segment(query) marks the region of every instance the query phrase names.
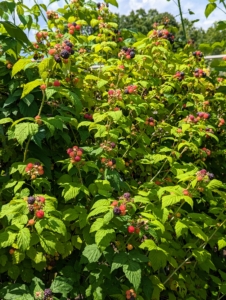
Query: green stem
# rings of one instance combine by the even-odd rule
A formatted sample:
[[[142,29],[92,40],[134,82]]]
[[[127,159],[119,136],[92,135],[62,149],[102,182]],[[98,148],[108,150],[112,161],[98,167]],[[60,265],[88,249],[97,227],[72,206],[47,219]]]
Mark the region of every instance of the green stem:
[[[187,40],[186,35],[185,27],[183,17],[181,6],[180,0],[178,0],[178,5],[181,21],[181,22],[183,30],[185,40]]]
[[[188,258],[183,261],[172,273],[165,281],[163,284],[164,285],[168,282],[179,269],[188,261],[192,258],[193,254],[191,254]],[[213,237],[219,229],[220,228],[223,226],[226,221],[226,219],[225,219],[222,224],[218,227],[216,229],[213,233],[207,240],[206,242],[199,246],[199,248],[203,248],[204,249],[209,242]]]
[[[40,108],[39,109],[38,115],[39,117],[41,113],[44,105],[46,96],[45,91],[42,91],[43,95],[43,96]]]
[[[31,136],[28,140],[25,148],[23,162],[27,161],[26,160],[26,157],[28,152],[28,148],[31,140]]]

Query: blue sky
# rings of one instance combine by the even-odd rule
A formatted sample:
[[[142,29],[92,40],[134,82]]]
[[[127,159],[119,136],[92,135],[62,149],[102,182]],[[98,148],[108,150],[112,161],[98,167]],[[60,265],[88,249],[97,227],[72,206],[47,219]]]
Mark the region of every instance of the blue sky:
[[[226,14],[221,11],[222,10],[216,9],[207,19],[204,14],[205,8],[209,1],[207,0],[181,0],[181,4],[184,15],[184,17],[191,19],[191,20],[200,19],[200,22],[195,23],[197,27],[203,27],[201,28],[206,29],[209,27],[215,22],[221,20],[226,20]],[[168,12],[175,16],[179,15],[179,10],[176,4],[178,0],[174,0],[169,1],[165,0],[118,0],[119,5],[119,9],[112,8],[113,10],[118,12],[121,14],[129,14],[130,11],[142,8],[146,10],[152,9],[156,9],[160,12]],[[188,8],[196,14],[194,15],[188,15]],[[218,6],[223,9],[222,5]],[[176,18],[179,20],[179,17]]]
[[[118,13],[123,14],[129,14],[131,10],[136,10],[140,8],[147,10],[152,9],[156,9],[160,12],[168,12],[177,17],[179,21],[179,10],[176,4],[178,0],[169,0],[171,1],[163,0],[118,0],[119,8],[113,7],[115,6],[110,5],[111,10]],[[209,27],[215,22],[221,20],[226,20],[226,14],[221,11],[220,9],[216,9],[207,19],[204,14],[205,8],[209,1],[207,0],[181,0],[181,4],[184,15],[184,17],[188,18],[191,20],[200,19],[200,21],[194,24],[197,27],[201,27],[206,30]],[[59,0],[53,4],[48,8],[55,10],[61,7],[65,4],[65,0]],[[30,7],[32,4],[33,6],[32,0],[24,0],[24,4]],[[193,15],[188,15],[188,8],[196,14]],[[38,3],[48,3],[48,1],[44,0],[37,0]],[[103,2],[103,0],[93,0],[96,2]],[[223,9],[222,5],[218,6]],[[217,0],[218,4],[219,0]]]

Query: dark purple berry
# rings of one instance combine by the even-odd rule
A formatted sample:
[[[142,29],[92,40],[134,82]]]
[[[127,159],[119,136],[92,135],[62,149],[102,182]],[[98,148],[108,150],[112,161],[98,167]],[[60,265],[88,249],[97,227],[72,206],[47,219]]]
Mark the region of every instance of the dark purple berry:
[[[124,46],[123,48],[122,46],[122,50],[126,52],[127,50],[128,52],[128,47]]]
[[[73,44],[69,41],[65,41],[64,43],[71,48],[73,47]]]
[[[202,74],[202,77],[206,78],[204,77],[206,77],[206,73],[204,71]]]
[[[111,160],[114,165],[116,164],[116,160],[114,159]]]
[[[66,59],[69,58],[70,54],[67,50],[62,50],[60,54],[62,58]]]
[[[192,55],[195,56],[196,56],[196,52],[193,52]]]
[[[135,52],[133,51],[130,52],[130,57],[133,58],[135,57]]]
[[[44,300],[51,296],[52,296],[52,290],[50,289],[45,289],[44,292]]]
[[[35,161],[34,166],[40,166],[42,164],[40,162],[36,162]]]
[[[57,63],[60,63],[61,61],[61,57],[59,55],[55,55],[54,58]]]
[[[154,118],[150,117],[148,119],[149,122],[153,122],[154,120]]]
[[[75,53],[73,49],[71,49],[70,54],[73,55]]]
[[[215,177],[213,173],[208,173],[208,176],[210,180],[214,179],[214,177]]]
[[[123,196],[124,198],[129,199],[131,195],[129,194],[131,193],[126,192],[128,193],[124,193]]]
[[[101,3],[97,3],[97,8],[100,9],[101,7]]]
[[[116,144],[113,142],[111,142],[111,147],[114,148],[116,147]]]
[[[121,211],[119,207],[115,207],[113,211],[115,215],[120,215],[121,213]]]
[[[130,94],[129,93],[128,89],[125,89],[124,93],[126,94]]]
[[[27,200],[28,204],[33,204],[35,201],[35,197],[31,196],[27,198],[29,199]]]

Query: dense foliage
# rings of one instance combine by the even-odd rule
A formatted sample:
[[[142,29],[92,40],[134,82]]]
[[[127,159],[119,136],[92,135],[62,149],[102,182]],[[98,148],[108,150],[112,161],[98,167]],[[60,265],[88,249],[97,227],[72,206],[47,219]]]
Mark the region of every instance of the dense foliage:
[[[5,2],[5,13],[16,8],[23,25],[19,27],[6,20],[1,22],[0,94],[1,189],[0,236],[0,298],[13,300],[52,299],[137,299],[142,300],[173,299],[222,299],[226,293],[226,245],[225,232],[226,186],[225,79],[218,74],[226,65],[223,60],[212,70],[205,65],[203,53],[188,43],[184,49],[174,47],[175,41],[169,25],[158,26],[144,37],[126,30],[118,30],[116,19],[106,4],[73,0],[57,11],[48,11],[44,4],[31,9],[29,17],[22,14],[20,8],[27,10],[21,3]],[[41,14],[47,19],[48,30],[37,30],[35,43],[31,44],[22,29],[30,29]],[[116,0],[107,0],[112,4],[117,5]]]
[[[149,31],[154,29],[156,26],[156,24],[161,25],[167,26],[167,25],[171,26],[175,36],[176,42],[183,46],[186,41],[184,38],[184,34],[183,29],[181,23],[177,21],[173,15],[166,12],[164,13],[160,13],[155,9],[151,9],[147,11],[143,9],[139,9],[135,11],[132,10],[129,15],[119,15],[119,24],[120,28],[125,28],[132,31],[136,32],[140,32],[145,35],[147,35]],[[217,23],[205,30],[196,26],[196,22],[200,20],[196,18],[195,12],[189,11],[189,12],[193,17],[194,20],[189,20],[186,18],[187,14],[184,14],[184,20],[186,35],[187,39],[193,41],[198,48],[201,44],[201,47],[206,54],[219,54],[224,53],[225,47],[225,26],[219,27]]]

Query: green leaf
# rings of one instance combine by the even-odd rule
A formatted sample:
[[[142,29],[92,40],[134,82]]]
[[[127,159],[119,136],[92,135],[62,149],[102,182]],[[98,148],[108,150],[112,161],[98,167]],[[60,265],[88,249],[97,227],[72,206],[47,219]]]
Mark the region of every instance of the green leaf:
[[[24,251],[28,249],[30,245],[30,240],[31,236],[30,232],[28,228],[24,228],[20,230],[17,236],[17,243],[19,247],[22,251]]]
[[[221,181],[214,179],[212,180],[208,183],[207,188],[211,190],[217,189],[221,187],[223,187],[223,183]]]
[[[175,230],[177,238],[179,238],[183,233],[187,233],[188,229],[188,226],[184,224],[180,221],[177,221],[176,225],[175,226]]]
[[[77,209],[70,208],[68,209],[64,211],[63,210],[63,215],[62,219],[65,221],[69,221],[70,222],[75,220],[79,217],[79,213]]]
[[[214,3],[211,3],[207,4],[207,5],[205,9],[205,15],[207,19],[209,15],[216,9],[217,5]]]
[[[141,270],[140,266],[137,262],[131,261],[129,261],[128,264],[123,266],[123,271],[125,274],[125,275],[132,285],[134,286],[135,290],[138,290],[139,287],[141,282]]]
[[[14,265],[13,265],[8,269],[8,273],[9,277],[15,280],[17,279],[17,278],[20,274],[20,268],[18,266]]]
[[[98,245],[104,246],[105,247],[109,246],[110,242],[114,240],[115,238],[115,231],[112,229],[100,229],[96,232],[95,237],[95,241],[97,244]]]
[[[13,77],[19,72],[24,69],[24,68],[27,64],[31,62],[31,60],[29,59],[19,59],[13,66],[12,70],[12,74],[11,76]]]
[[[43,231],[41,235],[39,235],[40,241],[40,243],[42,247],[47,254],[54,255],[56,251],[56,235],[53,233],[47,231]]]
[[[208,239],[207,235],[197,226],[189,226],[190,231],[197,237],[203,240],[203,241],[207,241]]]
[[[0,120],[0,125],[8,123],[12,123],[14,121],[10,118],[3,118],[1,119]]]
[[[28,94],[34,89],[38,86],[39,86],[44,83],[43,80],[37,79],[36,80],[29,82],[28,83],[24,85],[23,90],[23,94],[22,92],[21,98],[23,98]]]
[[[69,292],[73,289],[73,280],[70,278],[65,277],[61,276],[57,276],[52,283],[50,287],[53,293],[59,293],[66,297]]]
[[[38,131],[39,128],[37,124],[26,122],[23,123],[20,123],[15,126],[15,137],[21,145],[22,145],[25,140],[29,137],[31,137],[35,135]]]
[[[105,212],[109,210],[109,207],[108,206],[104,206],[102,207],[100,206],[98,207],[93,210],[88,214],[88,218],[93,217],[91,216],[95,216],[101,213]]]
[[[22,44],[26,44],[30,46],[32,45],[27,36],[19,27],[8,21],[0,21],[0,24],[2,24],[9,35],[14,38],[19,42]]]
[[[18,233],[14,233],[9,231],[4,231],[6,232],[0,233],[0,248],[5,248],[11,246],[14,242],[16,238],[17,234]]]
[[[218,250],[220,250],[225,247],[226,247],[226,239],[224,238],[222,238],[218,240]]]
[[[101,256],[101,253],[96,244],[91,244],[93,245],[87,245],[82,253],[83,256],[88,259],[89,263],[97,262]]]
[[[146,249],[147,248],[150,252],[150,250],[157,249],[157,246],[153,240],[150,240],[146,239],[146,240],[138,247],[142,249]]]
[[[40,77],[44,80],[46,80],[48,76],[50,71],[52,70],[54,65],[54,61],[52,57],[48,57],[50,58],[46,58],[41,61],[38,66],[39,72]]]
[[[62,193],[63,196],[66,202],[72,199],[77,198],[75,197],[79,194],[80,190],[80,187],[76,186],[76,184],[72,183],[65,185],[65,187]]]
[[[97,231],[104,225],[104,218],[97,218],[96,220],[92,225],[90,229],[90,233]]]
[[[168,206],[173,205],[179,202],[185,198],[183,196],[171,195],[166,195],[168,196],[163,196],[162,199],[162,208],[164,208]]]

